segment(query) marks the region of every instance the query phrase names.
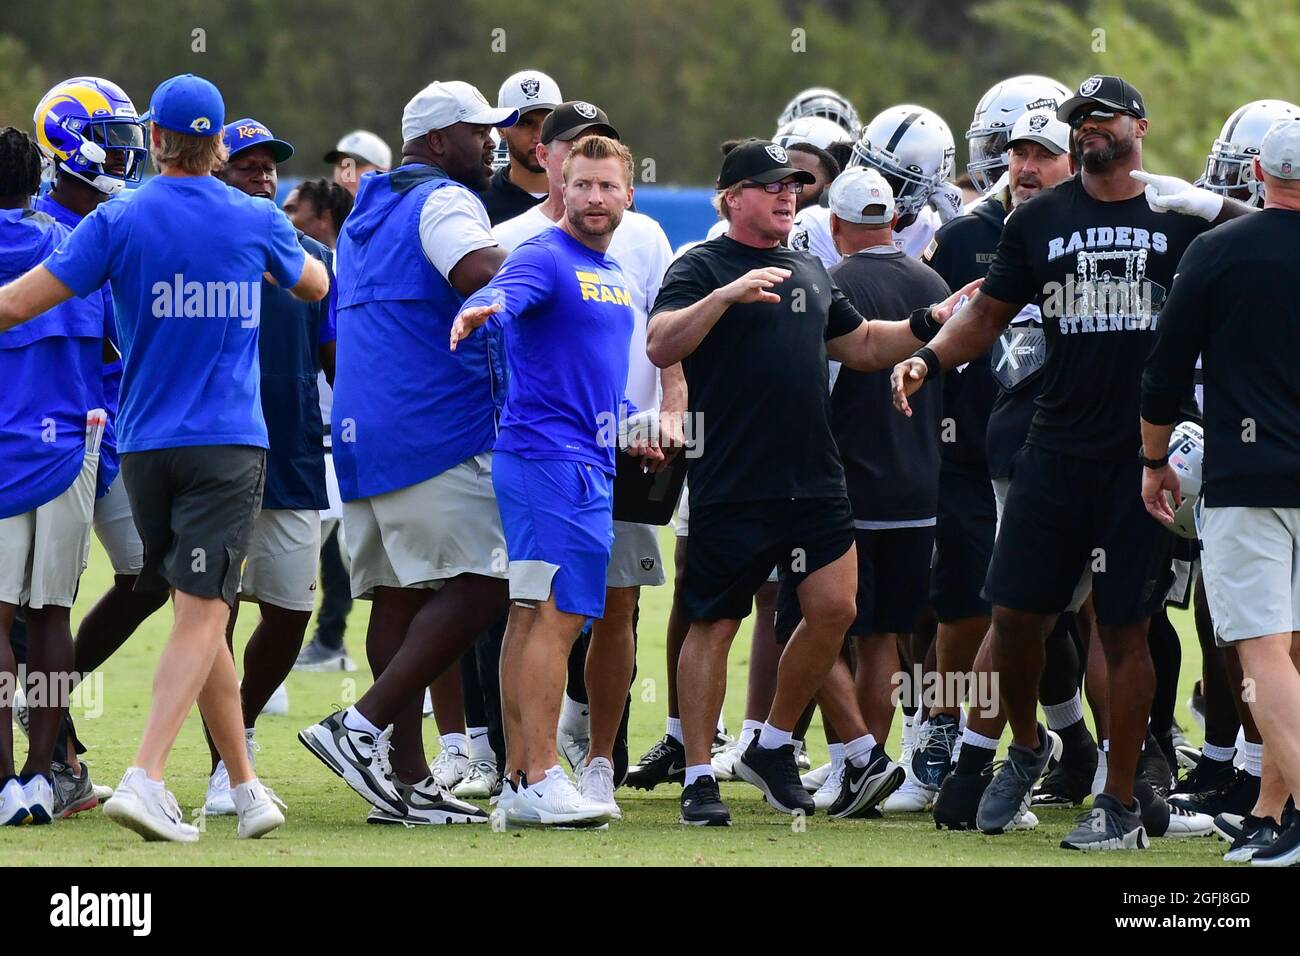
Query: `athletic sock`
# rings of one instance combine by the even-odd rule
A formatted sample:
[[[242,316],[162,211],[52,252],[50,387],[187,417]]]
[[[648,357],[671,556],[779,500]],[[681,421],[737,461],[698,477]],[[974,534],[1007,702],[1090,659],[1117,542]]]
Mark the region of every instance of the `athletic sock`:
[[[962,774],[978,774],[993,763],[999,740],[987,737],[967,728],[963,733],[961,750],[958,756],[956,772]]]
[[[844,759],[848,762],[859,768],[867,766],[876,747],[876,739],[869,733],[842,744],[844,751]]]
[[[563,698],[559,720],[559,728],[573,736],[585,736],[589,728],[589,705],[571,699],[566,693]]]
[[[725,718],[724,714],[720,712],[717,722],[716,727],[719,734],[726,734],[726,729]]]
[[[741,736],[741,740],[747,743],[750,740],[762,730],[764,722],[760,720],[755,720],[745,719],[742,723]]]
[[[376,736],[382,734],[382,729],[378,727],[367,718],[354,706],[350,706],[343,712],[342,723],[349,730],[360,732],[366,732]]]
[[[842,743],[829,743],[828,748],[832,772],[842,768],[845,761],[845,745]]]
[[[1222,763],[1230,763],[1234,761],[1236,753],[1236,745],[1223,747],[1212,744],[1207,741],[1202,748],[1202,756],[1203,760],[1210,760]]]
[[[1253,743],[1247,740],[1244,747],[1245,765],[1246,772],[1252,776],[1258,778],[1262,777],[1262,762],[1264,747],[1264,743]]]
[[[1059,731],[1083,720],[1083,713],[1080,695],[1076,692],[1069,700],[1057,704],[1043,705],[1043,709],[1049,730]]]
[[[1061,738],[1064,751],[1072,753],[1081,750],[1090,744],[1090,740],[1084,720],[1080,719],[1066,726],[1051,729]]]
[[[495,761],[495,755],[491,746],[487,727],[472,727],[467,729],[469,740],[469,751],[470,759],[474,761],[489,760]]]
[[[680,744],[684,744],[681,722],[680,718],[669,716],[666,722],[666,735],[670,737]]]
[[[458,748],[461,755],[467,755],[469,751],[469,743],[467,735],[463,733],[451,733],[440,735],[440,745],[444,751],[454,747]]]
[[[711,764],[706,764],[702,765],[691,765],[686,768],[684,786],[688,787],[695,783],[700,778],[713,776],[713,772]]]
[[[777,749],[792,743],[792,732],[775,728],[769,723],[764,723],[758,739],[759,747],[765,749]]]

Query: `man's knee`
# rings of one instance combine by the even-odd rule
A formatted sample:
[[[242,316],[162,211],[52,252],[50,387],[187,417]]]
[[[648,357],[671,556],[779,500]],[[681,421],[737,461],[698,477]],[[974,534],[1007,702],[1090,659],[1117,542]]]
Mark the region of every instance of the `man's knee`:
[[[1039,613],[995,606],[992,616],[994,639],[1020,640],[1029,641],[1035,640],[1044,641],[1050,628],[1052,616]]]

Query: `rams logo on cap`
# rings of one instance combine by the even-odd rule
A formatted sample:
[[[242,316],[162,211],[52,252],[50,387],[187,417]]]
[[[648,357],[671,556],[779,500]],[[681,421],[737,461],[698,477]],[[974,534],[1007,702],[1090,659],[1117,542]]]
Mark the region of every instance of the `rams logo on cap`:
[[[526,78],[520,82],[520,87],[525,97],[531,99],[537,97],[540,91],[540,81],[535,78]]]
[[[1035,132],[1040,132],[1045,128],[1048,122],[1048,117],[1042,114],[1031,116],[1029,122],[1030,129]]]
[[[578,101],[574,103],[574,110],[581,116],[587,119],[593,119],[597,116],[598,110],[594,105],[584,101]]]
[[[263,127],[255,125],[250,124],[237,127],[236,131],[241,139],[251,139],[261,135],[270,137],[270,131]]]
[[[1082,82],[1079,88],[1079,95],[1084,96],[1091,96],[1099,89],[1102,84],[1102,77],[1095,75]]]
[[[784,148],[775,144],[771,144],[764,148],[769,156],[775,161],[784,165],[788,163],[788,154]]]
[[[207,117],[198,117],[189,124],[191,129],[198,133],[205,133],[210,131],[212,125],[210,121]]]

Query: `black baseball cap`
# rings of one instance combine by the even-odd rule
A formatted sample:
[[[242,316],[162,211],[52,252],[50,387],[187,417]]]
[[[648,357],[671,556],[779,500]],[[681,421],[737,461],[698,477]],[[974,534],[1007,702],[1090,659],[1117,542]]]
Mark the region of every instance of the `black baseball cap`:
[[[1057,110],[1057,119],[1068,124],[1072,115],[1082,107],[1094,105],[1116,112],[1123,113],[1139,118],[1146,118],[1146,113],[1143,98],[1138,90],[1120,77],[1111,75],[1093,75],[1079,85],[1076,95],[1065,101]]]
[[[814,174],[791,165],[785,148],[770,141],[751,138],[738,144],[725,155],[717,182],[717,189],[725,189],[741,181],[748,180],[764,184],[780,181],[792,176],[799,182],[812,185],[816,180]]]
[[[585,131],[598,127],[595,131],[616,140],[620,138],[618,132],[610,123],[608,117],[603,110],[586,101],[567,101],[556,106],[543,122],[539,141],[546,145],[556,140],[571,141]]]

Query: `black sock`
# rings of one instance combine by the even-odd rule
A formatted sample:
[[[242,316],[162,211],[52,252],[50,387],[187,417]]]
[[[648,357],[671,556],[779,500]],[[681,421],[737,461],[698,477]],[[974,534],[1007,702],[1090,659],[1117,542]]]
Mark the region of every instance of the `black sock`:
[[[1062,740],[1065,751],[1070,751],[1086,749],[1091,739],[1083,718],[1063,728],[1053,730]]]
[[[973,775],[981,773],[984,769],[992,765],[995,755],[995,751],[973,745],[965,741],[959,751],[956,772],[960,774]]]

